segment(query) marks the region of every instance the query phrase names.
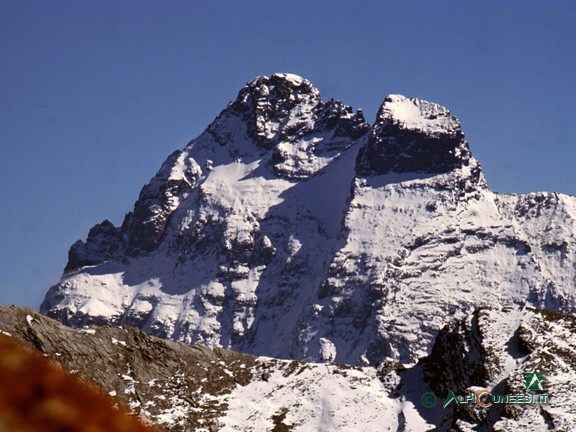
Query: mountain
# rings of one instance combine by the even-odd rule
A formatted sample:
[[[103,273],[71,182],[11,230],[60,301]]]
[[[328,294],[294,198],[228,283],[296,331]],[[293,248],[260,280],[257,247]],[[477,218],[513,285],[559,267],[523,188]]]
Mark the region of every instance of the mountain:
[[[156,338],[132,327],[87,327],[74,330],[29,309],[0,306],[0,363],[5,364],[8,358],[4,339],[10,339],[40,353],[81,379],[90,382],[116,402],[128,407],[135,415],[167,432],[198,431],[359,431],[497,431],[528,430],[532,431],[571,430],[576,429],[575,387],[576,317],[568,315],[530,308],[480,308],[461,321],[452,321],[441,330],[429,354],[410,368],[388,360],[377,367],[304,362],[251,356],[226,350],[192,346]],[[546,403],[494,403],[486,408],[460,402],[443,406],[451,391],[458,396],[480,392],[489,392],[497,398],[507,395],[520,395],[535,398],[544,393],[549,396]],[[537,371],[544,374],[543,391],[526,391],[525,372]],[[48,382],[40,372],[26,379]],[[94,408],[92,414],[97,415],[101,412]]]
[[[81,327],[88,324],[137,326],[151,335],[214,348],[222,347],[259,356],[358,365],[376,365],[389,360],[411,365],[431,353],[434,339],[451,319],[465,319],[480,307],[535,307],[571,313],[575,311],[576,251],[576,198],[556,193],[502,194],[491,192],[478,162],[473,157],[458,120],[447,109],[433,103],[397,95],[386,97],[373,125],[367,124],[361,112],[332,99],[324,101],[309,81],[288,73],[252,79],[199,137],[169,156],[155,176],[144,186],[133,208],[119,228],[105,220],[91,229],[86,240],[73,244],[62,280],[48,291],[40,311],[70,326]]]

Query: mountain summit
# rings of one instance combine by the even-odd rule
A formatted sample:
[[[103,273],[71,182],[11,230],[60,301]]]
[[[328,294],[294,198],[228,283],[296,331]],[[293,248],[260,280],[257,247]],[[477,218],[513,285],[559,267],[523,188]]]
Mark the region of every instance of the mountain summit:
[[[105,221],[91,229],[86,241],[77,241],[71,248],[63,279],[49,290],[40,311],[73,327],[88,324],[132,324],[151,334],[181,341],[274,357],[373,365],[387,358],[410,364],[429,353],[435,336],[451,318],[463,319],[479,306],[536,306],[568,312],[575,311],[576,249],[576,198],[553,193],[499,195],[489,190],[478,162],[472,156],[458,120],[443,106],[394,94],[385,99],[372,126],[365,121],[361,112],[332,99],[324,101],[309,81],[292,74],[276,74],[251,80],[198,138],[169,156],[155,176],[144,186],[135,204],[119,228]]]
[[[413,172],[436,173],[444,173],[470,164],[471,155],[458,121],[447,109],[436,104],[416,99],[411,99],[398,95],[392,95],[387,97],[381,106],[374,126],[369,137],[367,146],[363,150],[360,163],[357,171],[360,175]]]

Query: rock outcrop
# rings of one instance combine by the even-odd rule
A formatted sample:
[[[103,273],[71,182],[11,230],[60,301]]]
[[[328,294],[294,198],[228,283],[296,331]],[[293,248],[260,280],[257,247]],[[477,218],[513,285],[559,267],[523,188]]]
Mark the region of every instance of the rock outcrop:
[[[573,430],[576,425],[576,409],[572,403],[576,395],[576,390],[572,385],[576,371],[576,318],[572,315],[530,308],[521,309],[503,308],[505,309],[486,308],[477,310],[464,320],[447,325],[439,334],[430,355],[421,362],[426,379],[435,393],[444,400],[451,390],[456,395],[474,394],[481,390],[496,396],[482,401],[490,406],[482,407],[477,404],[452,403],[444,411],[444,425],[458,431],[482,430],[503,432],[513,430]],[[544,378],[541,390],[532,391],[527,388],[527,373],[541,373]],[[494,403],[506,394],[531,396],[530,403],[525,403],[526,398],[516,398],[516,403]],[[532,400],[545,401],[545,403],[532,403]]]

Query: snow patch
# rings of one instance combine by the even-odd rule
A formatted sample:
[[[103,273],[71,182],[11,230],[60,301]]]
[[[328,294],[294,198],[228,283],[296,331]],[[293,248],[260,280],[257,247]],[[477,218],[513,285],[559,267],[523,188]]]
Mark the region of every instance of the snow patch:
[[[222,431],[250,430],[255,432],[272,430],[275,425],[282,423],[295,431],[367,431],[398,431],[399,404],[390,398],[377,377],[374,369],[341,369],[337,366],[320,364],[299,364],[293,373],[289,372],[291,362],[282,362],[278,368],[272,372],[266,381],[255,381],[243,387],[238,385],[231,394],[223,397],[228,404],[228,411],[221,421],[224,425]]]
[[[409,98],[399,95],[391,95],[386,98],[382,107],[379,119],[381,120],[390,119],[399,123],[404,129],[417,130],[422,131],[430,135],[439,134],[451,133],[459,129],[460,126],[456,118],[452,116],[447,109],[439,105],[414,98]]]

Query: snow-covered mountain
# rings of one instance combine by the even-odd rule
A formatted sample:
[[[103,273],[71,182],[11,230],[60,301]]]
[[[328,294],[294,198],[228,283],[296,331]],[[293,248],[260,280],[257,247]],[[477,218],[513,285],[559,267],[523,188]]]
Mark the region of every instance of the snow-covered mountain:
[[[431,102],[394,95],[386,97],[371,127],[360,112],[335,100],[324,101],[309,81],[287,73],[251,80],[200,136],[168,157],[156,175],[144,186],[133,208],[119,228],[105,221],[91,229],[86,241],[73,244],[62,280],[48,291],[40,311],[69,325],[122,324],[138,326],[150,334],[182,341],[278,358],[366,365],[392,359],[410,365],[430,352],[435,335],[452,319],[464,319],[480,306],[522,307],[528,305],[567,312],[576,310],[576,198],[558,193],[541,193],[502,195],[490,191],[478,162],[472,156],[458,121],[448,110]]]

